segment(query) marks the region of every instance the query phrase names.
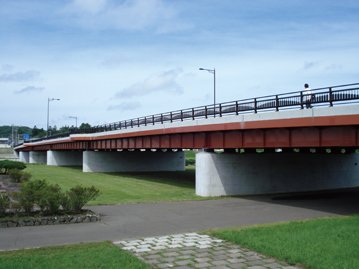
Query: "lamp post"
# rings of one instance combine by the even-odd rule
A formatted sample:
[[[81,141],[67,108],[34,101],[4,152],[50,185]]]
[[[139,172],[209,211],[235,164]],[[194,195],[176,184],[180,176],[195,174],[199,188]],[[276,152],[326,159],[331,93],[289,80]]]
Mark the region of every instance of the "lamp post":
[[[206,71],[212,74],[213,74],[214,78],[214,91],[213,98],[214,102],[213,100],[214,108],[214,118],[215,116],[216,112],[215,114],[216,98],[216,73],[215,68],[211,69],[201,68],[199,68],[199,70],[204,71]]]
[[[76,116],[69,116],[69,118],[74,119],[75,119],[76,124],[75,126],[77,129],[77,123],[78,117]]]
[[[53,101],[58,101],[61,99],[55,98],[48,98],[47,111],[47,138],[49,135],[49,115],[50,113],[49,114],[50,106],[50,102]]]

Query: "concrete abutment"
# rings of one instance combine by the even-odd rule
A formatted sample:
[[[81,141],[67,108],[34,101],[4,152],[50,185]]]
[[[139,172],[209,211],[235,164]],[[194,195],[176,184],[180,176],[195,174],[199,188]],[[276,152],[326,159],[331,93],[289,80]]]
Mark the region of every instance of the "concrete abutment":
[[[142,151],[83,151],[83,172],[140,172],[163,171],[181,171],[185,170],[185,159],[183,150],[175,152],[169,151],[164,152],[160,151],[153,152],[149,151],[140,152]]]
[[[48,151],[47,152],[47,165],[52,166],[82,166],[83,162],[83,155],[82,151],[54,151],[50,150]]]
[[[19,161],[25,163],[29,163],[29,152],[25,151],[20,151],[19,154]]]
[[[250,195],[259,194],[313,191],[358,187],[359,185],[359,154],[354,153],[348,154],[322,154],[318,153],[314,154],[288,153],[243,154],[235,153],[215,153],[202,151],[196,154],[196,194],[200,196]]]
[[[30,151],[29,154],[29,163],[34,164],[46,164],[47,162],[47,152],[45,151]]]

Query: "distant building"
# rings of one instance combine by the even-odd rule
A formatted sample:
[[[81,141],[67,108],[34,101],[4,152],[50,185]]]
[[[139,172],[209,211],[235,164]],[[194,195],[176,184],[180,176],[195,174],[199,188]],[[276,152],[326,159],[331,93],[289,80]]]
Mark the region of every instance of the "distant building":
[[[0,147],[9,147],[9,139],[7,138],[0,138]]]

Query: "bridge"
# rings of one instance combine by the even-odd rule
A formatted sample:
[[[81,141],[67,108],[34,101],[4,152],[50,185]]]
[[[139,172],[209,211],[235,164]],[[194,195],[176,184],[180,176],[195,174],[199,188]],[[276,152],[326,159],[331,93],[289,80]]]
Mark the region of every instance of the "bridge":
[[[82,166],[84,172],[172,171],[185,170],[184,149],[198,149],[196,156],[196,194],[203,196],[240,195],[253,194],[293,192],[359,187],[359,154],[355,153],[359,146],[359,83],[313,89],[311,92],[300,91],[179,110],[96,126],[86,130],[73,129],[68,133],[25,142],[15,148],[22,162],[41,163],[58,166]]]

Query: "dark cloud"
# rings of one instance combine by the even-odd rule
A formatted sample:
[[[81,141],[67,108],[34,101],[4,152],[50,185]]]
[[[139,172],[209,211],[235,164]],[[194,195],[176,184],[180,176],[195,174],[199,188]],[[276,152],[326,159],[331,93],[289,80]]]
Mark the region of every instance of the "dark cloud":
[[[182,87],[178,84],[176,80],[181,73],[182,75],[182,69],[173,69],[162,73],[155,76],[150,77],[141,82],[135,84],[118,92],[115,96],[117,98],[127,98],[146,95],[156,92],[164,92],[168,93],[179,94],[183,93]]]
[[[40,87],[39,87],[30,86],[26,87],[16,91],[14,91],[14,93],[19,94],[27,93],[32,92],[40,92],[44,90],[46,88]]]
[[[305,62],[303,68],[305,70],[311,69],[317,66],[318,66],[319,63],[314,61],[309,61],[311,62]]]
[[[40,72],[32,70],[29,70],[24,72],[8,73],[0,74],[0,82],[18,82],[31,81],[39,78],[40,74]]]

